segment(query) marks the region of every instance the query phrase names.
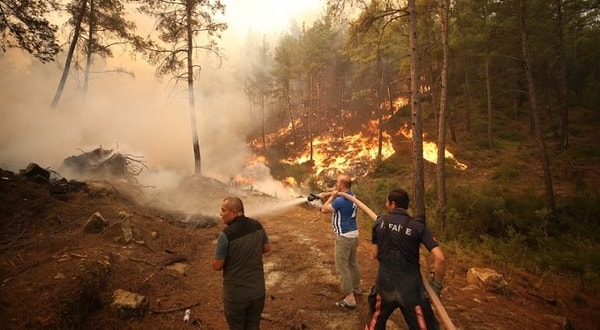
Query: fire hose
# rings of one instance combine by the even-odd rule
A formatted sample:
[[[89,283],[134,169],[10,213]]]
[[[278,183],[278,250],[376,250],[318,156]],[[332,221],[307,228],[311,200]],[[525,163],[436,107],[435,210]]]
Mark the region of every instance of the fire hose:
[[[455,330],[456,327],[448,316],[447,312],[436,293],[434,291],[428,281],[426,276],[422,276],[423,282],[424,287],[430,299],[436,313],[438,317],[443,325],[445,329]],[[337,194],[351,201],[355,204],[374,220],[378,219],[377,218],[377,214],[374,212],[366,205],[355,197],[351,195],[344,192],[338,192]]]

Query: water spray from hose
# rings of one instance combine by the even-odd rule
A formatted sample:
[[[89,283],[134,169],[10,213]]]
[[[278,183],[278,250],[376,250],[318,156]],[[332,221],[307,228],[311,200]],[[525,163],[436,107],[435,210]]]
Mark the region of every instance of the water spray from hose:
[[[261,208],[256,207],[256,211],[252,212],[249,212],[251,217],[258,217],[284,211],[292,207],[300,205],[306,202],[306,199],[302,197],[297,197],[290,200],[278,200],[278,202],[265,204]]]

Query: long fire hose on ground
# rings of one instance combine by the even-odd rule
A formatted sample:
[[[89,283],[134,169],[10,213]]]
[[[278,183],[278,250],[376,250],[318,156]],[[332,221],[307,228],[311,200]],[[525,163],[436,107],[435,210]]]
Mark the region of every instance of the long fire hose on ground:
[[[453,330],[457,329],[449,317],[446,310],[441,302],[439,298],[432,288],[428,281],[426,276],[422,273],[423,284],[426,291],[429,297],[437,315],[446,330],[447,329]],[[375,221],[377,218],[377,214],[374,212],[366,205],[355,197],[351,195],[344,192],[338,192],[338,196],[339,195],[353,202]]]

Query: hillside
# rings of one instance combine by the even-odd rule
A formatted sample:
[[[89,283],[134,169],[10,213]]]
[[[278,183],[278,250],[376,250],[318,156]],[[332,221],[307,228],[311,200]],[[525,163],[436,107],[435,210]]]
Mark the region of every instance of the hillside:
[[[262,323],[264,329],[359,329],[366,316],[366,296],[359,297],[359,307],[352,312],[339,310],[333,303],[340,297],[332,254],[333,244],[328,217],[301,198],[284,201],[253,190],[252,178],[237,174],[227,183],[204,177],[187,177],[168,193],[127,180],[62,181],[58,186],[39,176],[19,174],[2,170],[0,183],[0,329],[43,328],[132,329],[193,327],[207,329],[225,329],[221,298],[221,275],[210,268],[216,238],[223,226],[218,216],[220,202],[226,195],[239,195],[245,200],[247,213],[263,221],[273,244],[273,252],[265,257],[268,296]],[[449,143],[448,150],[455,156],[447,161],[449,204],[452,210],[448,226],[440,236],[449,264],[442,300],[452,320],[460,329],[595,329],[600,322],[600,299],[593,270],[593,244],[590,257],[562,255],[564,267],[553,271],[542,270],[532,262],[532,268],[512,265],[527,259],[541,258],[526,247],[540,241],[530,241],[535,230],[508,238],[507,245],[516,243],[528,253],[505,257],[494,250],[496,243],[505,244],[506,229],[524,222],[493,224],[497,211],[532,213],[543,206],[541,174],[535,140],[523,133],[524,124],[515,121],[499,132],[494,149],[486,148],[479,131],[458,130],[459,143]],[[356,124],[342,135],[334,130],[315,139],[315,162],[291,162],[307,156],[288,147],[293,139],[288,131],[272,128],[268,157],[249,159],[249,168],[264,170],[265,162],[271,167],[273,174],[305,193],[315,189],[324,189],[336,171],[351,169],[368,175],[357,176],[355,188],[366,203],[379,213],[383,194],[392,186],[410,187],[412,177],[411,144],[406,135],[388,126],[385,150],[392,150],[391,156],[375,167],[368,159],[376,143],[372,126]],[[555,138],[548,138],[557,203],[564,214],[593,214],[593,191],[600,184],[599,154],[594,145],[600,134],[586,112],[573,114],[573,131],[570,149],[558,150]],[[466,274],[471,267],[490,267],[501,273],[508,283],[508,288],[500,293],[490,293],[467,283]],[[143,315],[123,318],[111,305],[114,295],[119,289],[145,296],[149,307]],[[362,241],[359,253],[363,289],[368,290],[376,276],[376,264],[368,255],[370,221],[361,216]],[[429,192],[434,190],[435,165],[426,161],[426,185]],[[106,227],[86,234],[88,220],[104,218]],[[580,224],[593,240],[595,217],[581,218]],[[404,329],[401,315],[396,311],[388,328]],[[189,307],[192,312],[192,323],[182,324],[183,311]],[[487,235],[490,245],[472,245],[482,233]],[[461,213],[466,204],[473,213],[467,220]],[[508,222],[520,220],[516,216],[504,213]],[[433,122],[429,117],[425,130],[432,131]],[[493,210],[479,199],[496,204]],[[591,269],[590,275],[578,273],[582,269]],[[557,253],[548,245],[548,255]],[[515,202],[523,209],[512,208]]]
[[[0,327],[8,329],[38,328],[135,329],[161,328],[166,329],[184,328],[225,329],[220,297],[221,274],[210,269],[215,239],[222,226],[216,216],[221,198],[233,194],[241,196],[246,203],[247,214],[260,218],[269,233],[274,250],[264,258],[267,277],[267,299],[262,325],[263,329],[359,329],[366,316],[366,296],[359,297],[359,307],[353,311],[340,310],[333,304],[339,297],[332,253],[332,235],[327,218],[302,199],[284,203],[265,195],[242,191],[213,180],[188,178],[172,196],[159,196],[122,182],[90,181],[59,194],[51,192],[51,186],[41,180],[34,180],[3,170],[0,182],[0,209],[2,221],[0,228]],[[600,321],[600,303],[598,296],[576,290],[570,279],[561,277],[540,278],[532,274],[497,265],[480,264],[451,246],[446,246],[449,265],[443,301],[453,321],[462,329],[593,329]],[[467,284],[465,275],[469,267],[494,267],[505,276],[510,288],[502,294],[493,294]],[[140,317],[123,319],[111,306],[113,294],[119,289],[142,295],[148,299],[148,311]],[[369,289],[374,280],[377,265],[368,256],[368,236],[364,233],[359,251],[363,289]],[[89,218],[98,211],[110,226],[100,233],[84,234],[84,227]],[[196,201],[197,209],[190,213],[158,208],[159,202],[169,200],[191,205]],[[404,329],[401,315],[396,311],[388,329]],[[182,319],[185,308],[192,310],[191,324],[184,324]],[[123,228],[130,228],[134,237],[126,242]]]

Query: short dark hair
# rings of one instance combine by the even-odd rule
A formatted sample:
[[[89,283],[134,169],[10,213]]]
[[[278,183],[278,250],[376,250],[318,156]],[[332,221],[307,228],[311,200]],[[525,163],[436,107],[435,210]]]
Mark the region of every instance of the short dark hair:
[[[240,212],[244,215],[244,206],[242,200],[238,197],[226,197],[223,201],[227,202],[227,204],[229,207],[231,211]]]
[[[388,202],[393,202],[397,205],[395,206],[401,208],[405,209],[408,209],[409,203],[409,198],[408,193],[404,190],[400,188],[397,188],[392,190],[388,193],[387,198]]]

